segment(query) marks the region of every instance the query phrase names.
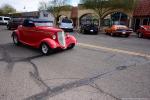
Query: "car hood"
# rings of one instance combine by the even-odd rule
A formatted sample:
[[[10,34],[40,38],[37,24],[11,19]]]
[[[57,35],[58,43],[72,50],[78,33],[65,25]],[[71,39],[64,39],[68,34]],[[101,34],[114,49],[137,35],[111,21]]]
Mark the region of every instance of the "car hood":
[[[54,32],[54,33],[62,31],[63,30],[55,27],[43,27],[39,26],[41,27],[37,26],[36,28],[41,31],[50,32]]]

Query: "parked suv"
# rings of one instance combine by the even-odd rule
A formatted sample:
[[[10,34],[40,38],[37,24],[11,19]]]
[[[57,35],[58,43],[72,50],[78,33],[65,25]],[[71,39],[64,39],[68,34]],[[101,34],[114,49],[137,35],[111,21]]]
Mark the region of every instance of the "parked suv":
[[[9,20],[10,20],[10,17],[0,16],[0,24],[3,25],[7,25]]]
[[[65,31],[73,31],[73,24],[72,20],[67,18],[63,18],[59,23],[59,28],[63,29]]]
[[[24,19],[25,18],[13,18],[8,22],[7,27],[8,30],[14,29],[18,29],[16,28],[23,23]]]

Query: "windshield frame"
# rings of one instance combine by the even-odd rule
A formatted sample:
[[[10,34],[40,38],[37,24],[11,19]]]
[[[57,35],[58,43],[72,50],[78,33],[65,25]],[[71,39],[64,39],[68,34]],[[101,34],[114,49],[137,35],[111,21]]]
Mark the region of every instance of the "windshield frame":
[[[41,27],[39,26],[48,27],[52,27],[53,25],[53,21],[34,21],[32,22],[36,25],[35,26],[39,27],[37,26]]]

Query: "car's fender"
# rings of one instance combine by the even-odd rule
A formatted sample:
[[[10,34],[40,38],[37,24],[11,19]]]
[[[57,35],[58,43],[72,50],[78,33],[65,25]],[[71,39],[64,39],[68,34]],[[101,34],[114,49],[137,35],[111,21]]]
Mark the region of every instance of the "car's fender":
[[[11,36],[15,35],[14,34],[18,36],[18,39],[20,39],[20,35],[18,30],[15,30],[13,31]]]
[[[39,46],[39,48],[42,43],[47,43],[48,44],[50,48],[54,49],[58,47],[58,43],[56,43],[56,41],[50,38],[46,38],[44,39],[40,42]]]
[[[69,35],[66,37],[66,41],[67,45],[68,46],[73,43],[76,45],[77,43],[77,41],[75,37],[71,35]]]

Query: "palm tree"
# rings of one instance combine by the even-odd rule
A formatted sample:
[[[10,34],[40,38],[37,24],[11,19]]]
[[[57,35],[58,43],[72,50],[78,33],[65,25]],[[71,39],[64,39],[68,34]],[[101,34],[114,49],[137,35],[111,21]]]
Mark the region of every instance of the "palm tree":
[[[108,12],[116,9],[120,9],[124,10],[124,11],[129,13],[131,15],[133,14],[134,9],[136,6],[138,0],[82,0],[83,4],[85,8],[91,9],[95,11],[99,17],[99,27],[101,26],[101,22],[103,15],[107,14]],[[132,20],[132,17],[133,16],[129,16],[130,20]]]
[[[129,27],[131,27],[131,25],[132,21],[131,23],[132,19],[133,13],[136,6],[139,0],[117,0],[117,4],[116,2],[113,6],[113,8],[117,9],[121,9],[125,12],[128,13],[129,17],[128,15],[129,19]]]
[[[116,0],[82,0],[83,4],[83,5],[85,8],[94,10],[99,17],[99,29],[101,25],[101,21],[103,16],[104,15],[110,11],[120,7],[121,6],[117,4],[121,1],[116,2]]]
[[[120,0],[121,2],[120,3],[121,7],[120,8],[124,10],[124,11],[129,13],[130,16],[128,16],[129,18],[129,27],[131,27],[132,19],[134,10],[137,5],[137,4],[139,0]]]
[[[61,11],[66,10],[70,10],[71,9],[69,5],[68,7],[66,4],[66,1],[64,0],[50,0],[49,3],[44,2],[40,2],[39,10],[46,10],[52,14],[53,14],[53,15],[55,18],[55,23],[57,26],[57,19]]]

